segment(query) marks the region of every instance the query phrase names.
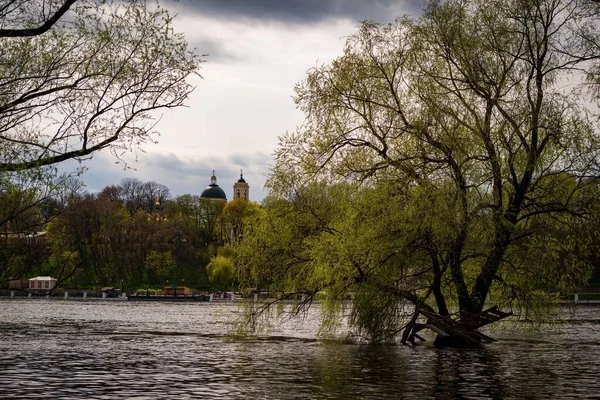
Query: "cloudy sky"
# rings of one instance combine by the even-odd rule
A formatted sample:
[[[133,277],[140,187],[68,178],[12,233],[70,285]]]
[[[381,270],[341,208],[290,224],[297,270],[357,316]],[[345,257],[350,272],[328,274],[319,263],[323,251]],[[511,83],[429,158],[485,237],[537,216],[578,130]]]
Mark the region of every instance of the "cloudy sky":
[[[176,2],[162,0],[160,4],[176,14],[175,28],[185,34],[190,46],[198,52],[209,54],[201,70],[202,79],[194,78],[195,91],[187,102],[188,107],[166,112],[156,128],[160,131],[159,144],[145,147],[144,151],[127,159],[134,170],[125,170],[106,154],[98,154],[86,164],[90,169],[82,176],[90,192],[96,191],[125,177],[156,181],[169,187],[173,196],[186,193],[199,194],[209,184],[212,169],[216,170],[219,184],[230,199],[233,183],[238,179],[240,169],[244,169],[244,177],[251,187],[251,200],[261,201],[266,194],[263,188],[277,143],[277,137],[301,124],[304,117],[296,108],[292,98],[294,84],[302,80],[310,68],[330,61],[341,54],[345,38],[355,31],[361,20],[388,22],[405,14],[418,15],[421,9],[421,0],[180,0]]]

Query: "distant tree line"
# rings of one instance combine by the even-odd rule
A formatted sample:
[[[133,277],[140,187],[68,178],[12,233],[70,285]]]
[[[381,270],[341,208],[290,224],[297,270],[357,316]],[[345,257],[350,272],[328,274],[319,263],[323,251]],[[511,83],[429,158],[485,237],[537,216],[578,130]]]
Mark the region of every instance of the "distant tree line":
[[[145,0],[7,0],[0,4],[0,216],[1,245],[0,250],[0,284],[36,272],[58,273],[60,281],[71,279],[73,284],[107,283],[114,278],[122,282],[133,277],[132,272],[114,271],[110,260],[125,260],[119,249],[98,245],[110,239],[125,242],[129,231],[117,232],[117,225],[126,226],[139,210],[153,214],[156,201],[164,207],[168,190],[159,185],[128,181],[118,188],[127,217],[117,205],[109,206],[103,197],[81,193],[81,184],[76,178],[81,171],[65,175],[59,173],[57,165],[66,160],[85,160],[100,150],[108,151],[121,162],[121,154],[155,141],[155,120],[161,110],[180,108],[194,89],[187,78],[197,74],[203,57],[189,49],[184,36],[174,31],[171,17],[166,10],[155,4],[148,7]],[[80,220],[65,223],[65,214]],[[108,188],[103,196],[118,196]],[[88,210],[78,209],[78,204],[87,204]],[[138,258],[147,256],[141,249]],[[48,241],[39,232],[47,232]],[[51,248],[40,243],[53,243]],[[64,211],[62,218],[55,218]]]
[[[72,189],[65,198],[47,197],[37,198],[41,194],[24,188],[6,195],[3,203],[8,209],[13,199],[14,207],[23,211],[7,220],[4,226],[3,250],[11,261],[3,264],[3,282],[16,277],[38,274],[57,276],[62,287],[77,289],[108,286],[130,289],[160,287],[167,285],[185,285],[200,289],[211,288],[206,267],[220,248],[239,241],[243,233],[245,217],[259,209],[259,205],[241,199],[226,203],[187,194],[171,198],[169,188],[153,181],[145,182],[135,179],[124,179],[120,184],[107,186],[98,193],[88,193],[81,190],[81,184],[72,179]]]

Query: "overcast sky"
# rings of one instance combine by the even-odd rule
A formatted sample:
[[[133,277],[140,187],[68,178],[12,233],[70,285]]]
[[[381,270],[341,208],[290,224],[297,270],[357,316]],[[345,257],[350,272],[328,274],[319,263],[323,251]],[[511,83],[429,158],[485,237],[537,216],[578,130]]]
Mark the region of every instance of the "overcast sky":
[[[198,52],[209,54],[200,72],[204,79],[195,78],[192,82],[196,87],[185,108],[169,111],[163,115],[157,127],[160,133],[159,144],[145,147],[143,152],[126,159],[134,170],[125,170],[108,154],[100,153],[84,164],[90,168],[82,177],[90,192],[97,191],[110,184],[116,184],[125,177],[156,181],[169,187],[173,196],[189,193],[199,195],[209,183],[212,170],[216,170],[219,185],[231,200],[233,183],[238,179],[240,169],[244,169],[244,177],[249,184],[251,200],[261,201],[266,194],[263,188],[277,143],[277,137],[301,124],[304,118],[292,100],[294,85],[303,79],[310,68],[330,61],[341,54],[345,38],[353,33],[361,20],[389,22],[405,14],[420,14],[421,0],[180,0],[176,2],[162,0],[160,4],[176,14],[175,28],[185,34],[190,46]]]

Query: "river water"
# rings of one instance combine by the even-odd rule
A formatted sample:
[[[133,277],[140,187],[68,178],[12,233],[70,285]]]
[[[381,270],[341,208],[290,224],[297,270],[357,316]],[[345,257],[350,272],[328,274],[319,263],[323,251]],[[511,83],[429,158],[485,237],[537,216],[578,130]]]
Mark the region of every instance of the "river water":
[[[228,334],[238,309],[234,304],[200,303],[152,303],[117,301],[12,300],[0,300],[0,398],[39,399],[165,399],[169,398],[286,399],[537,399],[559,398],[563,399],[600,398],[600,307],[577,307],[574,313],[565,313],[566,324],[539,332],[492,332],[500,340],[481,349],[439,349],[427,344],[413,347],[360,345],[318,338],[316,310],[302,322],[289,322],[272,330],[268,336],[240,339]]]

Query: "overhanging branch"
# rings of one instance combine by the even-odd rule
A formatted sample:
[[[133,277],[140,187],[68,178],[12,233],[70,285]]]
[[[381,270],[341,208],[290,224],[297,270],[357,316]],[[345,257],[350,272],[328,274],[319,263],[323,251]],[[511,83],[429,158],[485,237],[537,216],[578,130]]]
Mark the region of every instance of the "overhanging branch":
[[[0,29],[0,37],[31,37],[40,35],[46,32],[56,24],[60,19],[70,8],[77,0],[65,0],[62,6],[50,17],[43,23],[37,27],[32,28],[12,29]]]

